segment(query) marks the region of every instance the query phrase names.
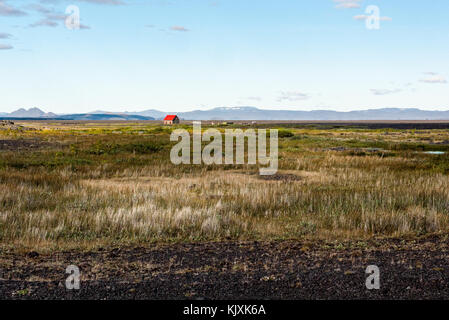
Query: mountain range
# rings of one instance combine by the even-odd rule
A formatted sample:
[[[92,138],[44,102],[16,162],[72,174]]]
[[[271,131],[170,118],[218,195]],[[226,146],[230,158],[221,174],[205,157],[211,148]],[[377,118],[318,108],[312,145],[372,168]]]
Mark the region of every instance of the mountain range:
[[[13,119],[18,120],[22,119],[26,120],[30,119],[57,120],[123,120],[155,120],[155,118],[147,116],[143,116],[136,114],[117,113],[107,112],[102,113],[100,112],[85,113],[79,114],[61,114],[47,113],[38,108],[31,108],[27,110],[22,108],[10,113],[0,113],[0,119]]]
[[[47,113],[38,108],[32,108],[27,110],[22,108],[11,113],[0,113],[0,118],[27,119],[81,120],[161,120],[168,114],[177,114],[180,119],[187,120],[315,120],[322,121],[359,120],[449,120],[449,111],[432,111],[422,110],[415,108],[389,108],[342,112],[330,110],[296,111],[292,110],[270,110],[260,109],[253,107],[220,107],[207,110],[199,110],[187,112],[165,112],[153,109],[136,112],[120,112],[94,111],[89,113],[77,114],[61,114]]]
[[[6,115],[9,117],[18,118],[24,117],[31,118],[52,118],[57,116],[56,114],[52,113],[46,113],[38,108],[31,108],[27,110],[23,108],[21,108],[17,110]]]

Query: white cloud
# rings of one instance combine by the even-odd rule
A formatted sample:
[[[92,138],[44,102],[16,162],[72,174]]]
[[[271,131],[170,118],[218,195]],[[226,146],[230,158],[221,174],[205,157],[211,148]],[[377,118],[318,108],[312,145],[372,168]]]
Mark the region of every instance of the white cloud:
[[[173,26],[169,29],[173,31],[183,32],[187,32],[190,30],[182,26]]]
[[[398,93],[402,91],[401,89],[371,89],[372,94],[377,95],[386,95]]]
[[[31,27],[42,27],[40,26],[49,27],[55,27],[59,26],[59,22],[64,23],[68,16],[68,14],[62,13],[57,12],[52,9],[46,8],[39,6],[33,6],[32,9],[43,14],[43,19],[29,25]],[[80,24],[80,29],[90,29],[90,27],[89,26],[84,24]]]
[[[105,5],[124,5],[125,3],[125,2],[118,0],[77,0],[79,1],[91,3]]]
[[[0,50],[8,50],[13,49],[13,46],[4,44],[0,44]]]
[[[17,9],[0,1],[0,16],[3,16],[14,17],[27,15],[27,13],[19,9]]]
[[[250,96],[245,98],[246,100],[257,101],[261,101],[262,99],[261,97],[257,96]]]
[[[7,39],[11,38],[12,35],[8,33],[1,33],[0,31],[0,39]]]
[[[360,8],[361,6],[360,4],[361,0],[333,0],[336,4],[336,8],[342,8],[347,9],[356,8]]]
[[[37,27],[42,26],[53,27],[57,27],[58,25],[59,24],[51,20],[47,19],[43,19],[43,20],[38,21],[32,24],[30,24],[30,27]]]
[[[434,84],[442,84],[447,83],[447,81],[445,77],[441,75],[434,73],[433,73],[427,72],[429,73],[424,73],[430,75],[429,77],[424,78],[420,80],[420,82]]]
[[[354,16],[354,19],[357,20],[362,21],[366,20],[371,17],[367,15],[358,15]],[[394,20],[390,17],[385,16],[383,17],[379,17],[378,20],[381,21],[390,21]]]
[[[288,91],[286,92],[281,92],[280,96],[278,97],[277,101],[281,102],[286,101],[288,101],[292,102],[293,101],[297,101],[309,99],[309,95],[301,92],[295,91]]]

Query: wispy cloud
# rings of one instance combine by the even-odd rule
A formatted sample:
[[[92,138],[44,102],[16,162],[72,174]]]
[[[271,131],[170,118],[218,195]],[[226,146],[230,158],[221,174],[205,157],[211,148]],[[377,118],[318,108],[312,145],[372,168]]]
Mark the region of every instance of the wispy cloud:
[[[357,20],[362,21],[366,20],[371,17],[367,15],[358,15],[354,16],[354,19]],[[385,16],[383,17],[379,17],[378,20],[381,21],[390,21],[394,20],[390,17]]]
[[[59,24],[59,22],[65,21],[68,15],[60,13],[55,13],[54,11],[50,10],[49,11],[45,10],[45,12],[42,12],[44,16],[44,18],[32,24],[30,24],[30,27],[37,27],[42,26],[53,27],[57,27]]]
[[[279,102],[287,101],[291,102],[296,101],[305,100],[309,98],[309,95],[298,91],[288,91],[284,92],[281,92],[281,93],[277,100]]]
[[[349,9],[356,8],[360,8],[361,6],[360,4],[361,0],[332,0],[336,3],[335,7],[338,8]]]
[[[29,25],[31,27],[56,27],[65,22],[69,15],[62,13],[57,12],[53,9],[49,8],[37,4],[30,6],[30,9],[34,10],[41,13],[44,17],[42,19],[36,22]],[[90,29],[90,27],[84,24],[80,24],[80,29]]]
[[[402,91],[401,89],[371,89],[372,94],[380,96],[381,95],[388,95],[398,93]]]
[[[86,2],[95,4],[106,5],[123,5],[127,4],[123,1],[119,0],[77,0],[81,2]]]
[[[53,27],[57,27],[59,24],[56,22],[49,19],[43,19],[31,24],[30,23],[30,27],[37,27],[42,26]]]
[[[190,30],[182,26],[174,26],[170,27],[170,30],[180,32],[186,32],[190,31]]]
[[[53,10],[42,5],[38,3],[32,3],[34,4],[30,4],[26,7],[29,11],[30,10],[45,14],[49,14],[53,12]]]
[[[432,84],[443,84],[447,83],[447,81],[445,77],[437,73],[431,72],[425,72],[424,74],[428,75],[428,77],[421,79],[420,82]]]
[[[13,46],[5,44],[0,44],[0,50],[8,50],[13,49]]]
[[[13,7],[7,4],[2,1],[0,1],[0,16],[13,17],[24,16],[28,14],[26,12],[19,9]]]
[[[0,39],[8,39],[12,37],[12,35],[8,33],[4,33],[0,32]]]
[[[252,101],[261,101],[262,99],[261,97],[257,96],[248,96],[250,97],[245,97],[244,99]]]

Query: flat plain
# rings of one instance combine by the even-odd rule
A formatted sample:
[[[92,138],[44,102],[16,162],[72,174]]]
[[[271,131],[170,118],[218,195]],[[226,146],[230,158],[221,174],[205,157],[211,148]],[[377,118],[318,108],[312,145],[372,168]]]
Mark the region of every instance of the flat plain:
[[[74,298],[124,297],[145,298],[314,298],[376,298],[445,297],[449,293],[447,239],[449,224],[449,123],[437,121],[425,122],[232,122],[203,122],[203,128],[232,129],[279,128],[279,171],[275,176],[260,178],[256,165],[175,165],[170,162],[170,132],[176,128],[192,129],[189,122],[171,128],[156,121],[136,122],[24,121],[0,127],[0,265],[1,297],[6,298],[68,298],[63,284],[66,264],[79,264],[86,283],[80,294],[69,294]],[[372,295],[364,290],[365,264],[376,262],[389,271],[390,288]],[[207,284],[239,283],[234,287],[206,291]],[[177,281],[182,284],[178,289],[165,292],[160,288]],[[122,284],[107,288],[111,279]]]

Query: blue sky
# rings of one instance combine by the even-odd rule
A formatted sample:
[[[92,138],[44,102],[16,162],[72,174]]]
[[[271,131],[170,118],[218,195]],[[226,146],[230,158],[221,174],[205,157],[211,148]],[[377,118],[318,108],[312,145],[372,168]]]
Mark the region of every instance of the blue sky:
[[[400,0],[152,0],[0,0],[0,112],[9,112],[22,107],[37,107],[56,113],[76,113],[96,110],[121,111],[138,111],[153,108],[165,111],[184,111],[216,107],[251,106],[268,109],[308,110],[317,109],[351,110],[390,107],[416,107],[429,110],[449,110],[449,0],[420,1]],[[70,31],[65,25],[66,9],[70,4],[79,7],[82,29]],[[373,5],[379,9],[379,29],[368,29],[365,20],[371,13],[365,13],[367,7]]]

